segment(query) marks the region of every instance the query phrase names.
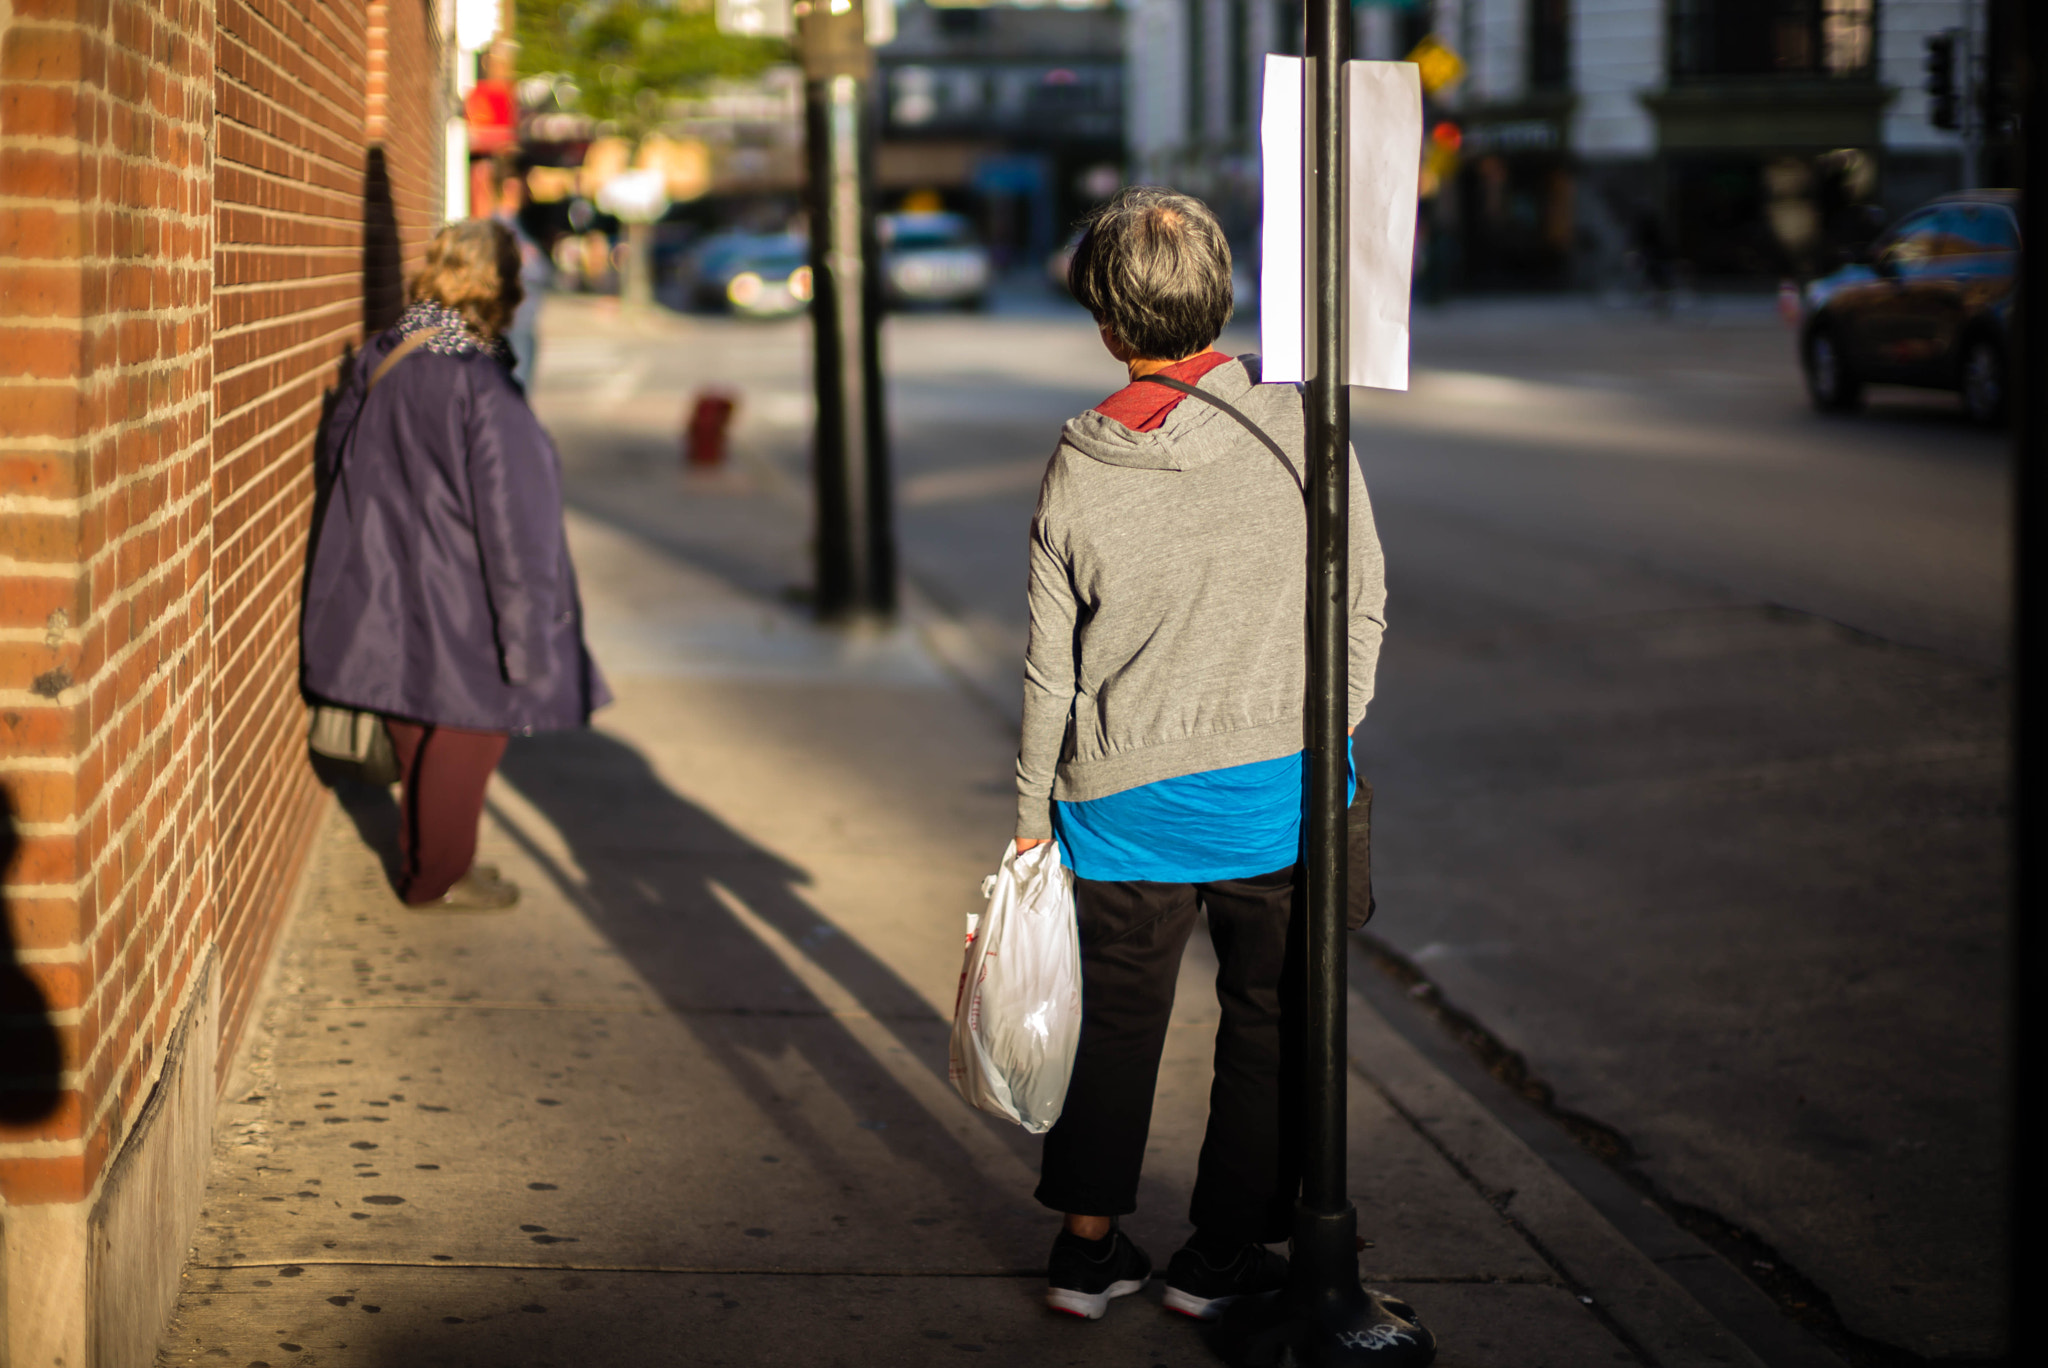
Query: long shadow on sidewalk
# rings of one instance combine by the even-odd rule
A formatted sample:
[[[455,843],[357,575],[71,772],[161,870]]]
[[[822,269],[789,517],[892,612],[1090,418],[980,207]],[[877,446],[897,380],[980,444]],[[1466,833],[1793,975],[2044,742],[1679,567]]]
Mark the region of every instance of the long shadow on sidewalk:
[[[873,1035],[863,1042],[846,1017],[871,1016],[922,1066],[943,1081],[945,1021],[889,967],[821,917],[796,891],[810,882],[807,872],[754,843],[668,787],[639,752],[603,731],[583,731],[514,739],[501,774],[556,827],[586,879],[580,884],[505,813],[494,814],[699,1040],[700,1044],[818,1172],[868,1191],[878,1175],[851,1169],[843,1143],[817,1129],[761,1063],[796,1055],[931,1192],[931,1204],[971,1213],[987,1203],[990,1187],[978,1160],[876,1056]],[[823,1001],[732,907],[733,902],[762,923],[858,1004],[857,1012]],[[1033,1169],[1037,1145],[1013,1128],[976,1121]]]

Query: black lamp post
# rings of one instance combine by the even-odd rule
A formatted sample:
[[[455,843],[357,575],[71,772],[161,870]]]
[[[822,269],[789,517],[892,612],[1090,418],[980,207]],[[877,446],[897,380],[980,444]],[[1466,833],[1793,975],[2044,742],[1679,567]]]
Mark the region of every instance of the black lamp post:
[[[1344,358],[1342,64],[1350,55],[1352,10],[1346,0],[1306,0],[1306,98],[1310,106],[1304,261],[1310,263],[1311,370],[1307,406],[1310,537],[1307,730],[1310,790],[1305,874],[1307,971],[1301,1140],[1303,1181],[1294,1229],[1290,1285],[1244,1319],[1246,1360],[1275,1365],[1378,1365],[1419,1368],[1434,1361],[1435,1341],[1406,1305],[1365,1290],[1359,1269],[1356,1213],[1346,1185],[1346,955],[1345,951],[1348,667],[1349,395],[1344,380]]]
[[[896,609],[896,571],[879,342],[880,254],[874,233],[870,83],[873,67],[861,1],[836,6],[825,0],[797,0],[793,8],[804,75],[816,410],[814,473],[816,502],[815,601],[819,616],[833,621],[888,616]]]

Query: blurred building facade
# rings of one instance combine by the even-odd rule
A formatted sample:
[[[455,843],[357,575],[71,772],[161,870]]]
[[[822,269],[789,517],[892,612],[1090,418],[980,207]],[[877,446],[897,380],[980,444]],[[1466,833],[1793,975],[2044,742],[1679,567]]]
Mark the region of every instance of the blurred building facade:
[[[1963,135],[1932,123],[1924,83],[1927,37],[1958,29],[1994,83],[2019,0],[1392,0],[1358,9],[1358,56],[1396,60],[1431,33],[1465,59],[1465,79],[1430,97],[1431,123],[1453,123],[1458,160],[1425,214],[1447,278],[1475,289],[1606,285],[1653,260],[1708,282],[1757,282],[1828,269],[1844,242],[1932,195],[1963,185]],[[1256,211],[1258,70],[1263,52],[1299,52],[1299,6],[1274,0],[1133,0],[1129,33],[1130,143],[1135,173],[1215,197],[1235,230]],[[1980,179],[1999,173],[2001,143],[1995,128],[1986,139]]]
[[[1931,123],[1925,76],[1926,38],[1943,30],[1964,30],[1983,55],[2006,6],[1984,0],[1438,0],[1435,28],[1463,45],[1471,60],[1471,77],[1444,102],[1463,127],[1463,164],[1447,219],[1457,223],[1463,279],[1476,285],[1605,284],[1628,258],[1665,258],[1703,281],[1755,281],[1824,270],[1874,223],[1964,183],[1963,136]]]
[[[977,216],[999,265],[1036,267],[1057,245],[1069,222],[1119,184],[1125,144],[1125,14],[1112,0],[1067,0],[1044,6],[904,0],[898,7],[898,37],[877,52],[879,135],[876,170],[885,208],[922,191]]]

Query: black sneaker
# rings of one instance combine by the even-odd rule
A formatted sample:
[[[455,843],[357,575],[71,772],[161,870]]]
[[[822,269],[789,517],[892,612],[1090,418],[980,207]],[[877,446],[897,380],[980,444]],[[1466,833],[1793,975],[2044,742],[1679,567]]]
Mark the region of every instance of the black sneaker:
[[[1087,1319],[1102,1318],[1111,1299],[1139,1292],[1152,1275],[1151,1259],[1113,1223],[1110,1235],[1099,1241],[1088,1241],[1062,1230],[1055,1241],[1049,1258],[1047,1304],[1052,1310]]]
[[[1213,1249],[1198,1248],[1199,1238],[1180,1248],[1169,1262],[1164,1303],[1170,1309],[1196,1319],[1216,1319],[1233,1300],[1276,1290],[1285,1284],[1290,1269],[1287,1259],[1258,1244],[1245,1244],[1221,1259]]]

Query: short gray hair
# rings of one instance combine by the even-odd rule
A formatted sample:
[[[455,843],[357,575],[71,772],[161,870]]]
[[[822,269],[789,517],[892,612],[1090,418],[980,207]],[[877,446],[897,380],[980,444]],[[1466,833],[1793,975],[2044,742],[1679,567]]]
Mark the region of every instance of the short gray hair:
[[[1197,198],[1157,186],[1127,186],[1088,215],[1067,276],[1072,295],[1139,357],[1176,360],[1202,351],[1214,343],[1231,316],[1233,305],[1231,258],[1228,242],[1212,211]]]

